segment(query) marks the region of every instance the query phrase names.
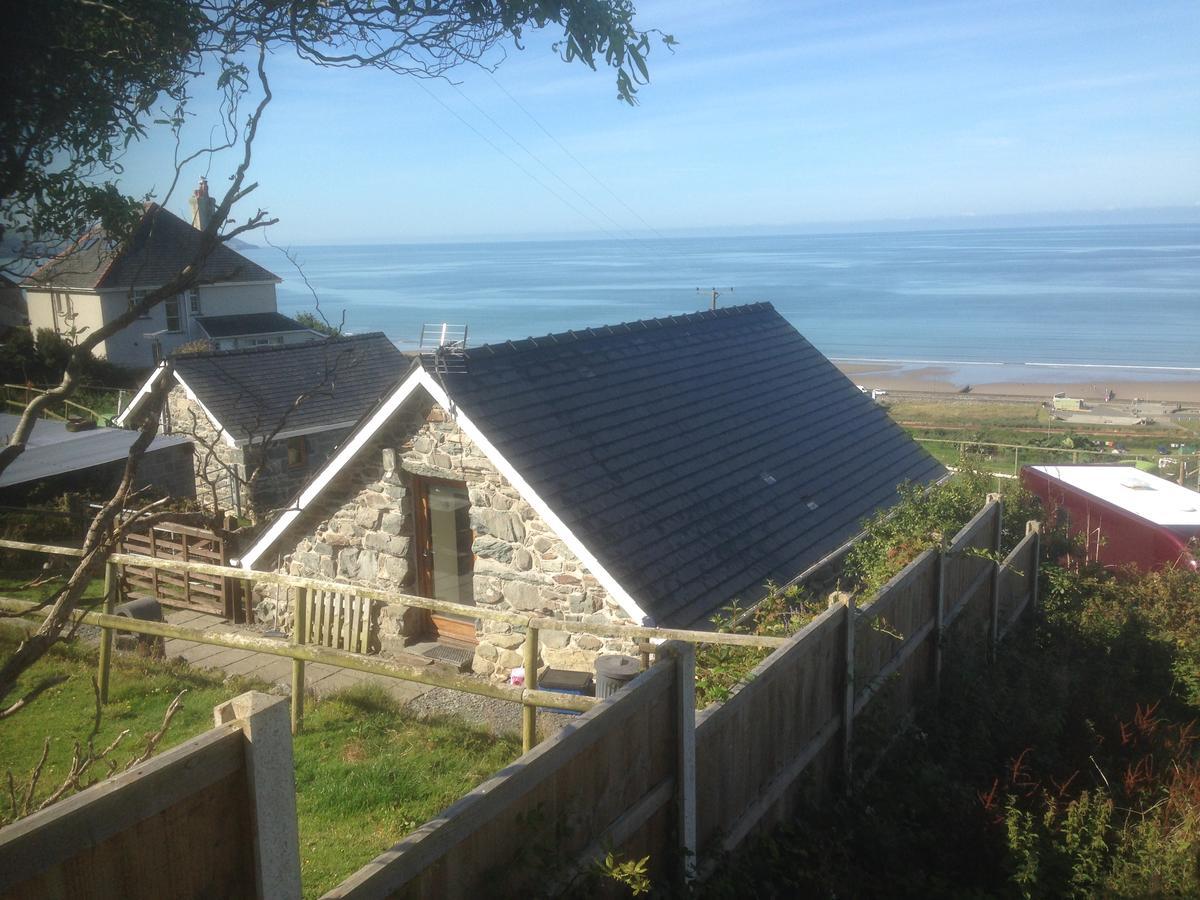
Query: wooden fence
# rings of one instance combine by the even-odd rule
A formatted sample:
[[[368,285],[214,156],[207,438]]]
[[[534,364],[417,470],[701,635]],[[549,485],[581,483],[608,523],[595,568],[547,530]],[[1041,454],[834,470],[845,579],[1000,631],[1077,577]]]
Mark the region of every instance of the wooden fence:
[[[1004,506],[995,496],[949,543],[921,554],[861,608],[852,600],[831,607],[790,638],[756,644],[776,648],[726,701],[695,714],[693,644],[670,640],[657,648],[655,665],[605,702],[538,691],[535,680],[523,688],[431,675],[389,661],[304,644],[304,634],[288,644],[237,635],[182,636],[180,628],[159,623],[129,622],[130,630],[272,652],[295,660],[303,682],[303,661],[317,661],[480,693],[522,703],[529,714],[540,705],[586,710],[584,715],[405,838],[325,896],[353,897],[505,895],[573,888],[610,848],[625,859],[649,857],[655,878],[705,869],[756,831],[790,817],[805,791],[827,792],[848,787],[879,763],[889,743],[920,704],[934,700],[943,677],[943,649],[950,638],[987,657],[1037,599],[1040,535],[1035,522],[1005,560],[998,559]],[[526,651],[536,651],[538,627],[587,627],[527,616]],[[326,590],[326,583],[276,574],[246,573],[271,583]],[[683,633],[689,640],[751,644],[732,636]],[[79,618],[110,629],[128,621],[91,613]],[[601,633],[623,629],[653,638],[653,629],[600,625]],[[440,601],[412,598],[429,608],[442,608]],[[873,727],[855,735],[865,716]],[[119,553],[113,563],[130,561]]]
[[[239,578],[186,569],[169,570],[134,564],[124,564],[121,574],[129,592],[149,594],[168,606],[186,608],[222,616],[236,622],[253,622],[253,606],[250,593],[244,590]],[[204,563],[225,567],[233,550],[227,533],[166,522],[143,532],[128,532],[121,543],[123,552],[152,558]]]
[[[15,900],[50,897],[80,897],[131,900],[171,897],[239,897],[294,898],[301,894],[291,746],[286,701],[250,692],[214,710],[217,727],[126,771],[0,830],[0,899]]]
[[[695,801],[692,745],[694,740],[694,651],[690,645],[672,642],[660,648],[659,661],[621,691],[494,776],[326,894],[326,898],[553,896],[568,890],[586,891],[581,880],[594,875],[594,863],[611,850],[624,858],[651,858],[651,875],[661,884],[689,859],[679,847],[692,844]]]
[[[604,846],[616,850],[622,860],[650,857],[653,874],[660,879],[696,864],[701,873],[756,831],[792,816],[805,789],[825,793],[852,783],[855,771],[877,765],[887,747],[875,739],[855,738],[855,722],[865,716],[882,717],[884,727],[871,729],[894,737],[919,703],[934,700],[942,675],[942,648],[951,635],[987,655],[1036,600],[1039,535],[1035,523],[1004,561],[997,558],[1004,508],[995,498],[943,548],[923,552],[861,609],[852,601],[829,608],[771,654],[727,700],[696,715],[694,729],[684,710],[694,686],[688,645],[663,644],[654,666],[626,688],[413,833],[325,896],[337,898],[551,894],[589,866]]]

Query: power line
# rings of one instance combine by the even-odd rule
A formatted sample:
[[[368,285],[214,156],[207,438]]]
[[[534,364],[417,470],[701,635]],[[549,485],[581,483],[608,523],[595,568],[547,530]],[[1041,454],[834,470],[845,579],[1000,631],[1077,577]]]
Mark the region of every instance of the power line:
[[[460,86],[451,82],[451,86],[472,106],[549,174],[581,200],[606,219],[615,227],[623,232],[632,240],[641,240],[638,236],[628,230],[605,211],[564,179],[536,154],[527,147],[461,89]]]
[[[529,110],[496,79],[493,73],[485,69],[494,84],[551,140],[590,177],[618,203],[659,239],[665,239],[664,235],[647,222],[638,212],[631,207],[614,191],[597,176],[549,131],[542,124]]]
[[[432,99],[505,158],[532,180],[570,209],[593,225],[597,229],[611,239],[623,244],[628,244],[623,238],[612,233],[588,214],[573,204],[523,165],[434,93],[419,79],[414,79],[412,83],[416,84]],[[627,245],[639,249],[637,245]]]

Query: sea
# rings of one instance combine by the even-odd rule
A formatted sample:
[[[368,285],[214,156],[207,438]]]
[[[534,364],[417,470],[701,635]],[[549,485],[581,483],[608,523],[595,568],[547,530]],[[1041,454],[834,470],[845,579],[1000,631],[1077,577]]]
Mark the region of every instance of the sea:
[[[936,367],[952,380],[979,383],[1002,381],[1200,380],[1200,225],[1169,225],[1020,228],[910,232],[717,236],[642,239],[310,246],[289,247],[298,267],[280,250],[260,247],[242,252],[285,279],[278,292],[280,310],[287,314],[313,309],[317,297],[323,314],[352,333],[382,331],[402,349],[417,349],[423,324],[466,325],[470,346],[708,309],[715,289],[719,307],[767,300],[824,354],[839,361],[889,361],[914,370]]]

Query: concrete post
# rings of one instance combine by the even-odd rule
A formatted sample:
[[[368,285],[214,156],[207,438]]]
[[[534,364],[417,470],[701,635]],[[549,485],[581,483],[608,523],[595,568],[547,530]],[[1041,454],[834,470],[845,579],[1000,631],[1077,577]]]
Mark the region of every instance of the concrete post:
[[[656,656],[661,661],[665,655],[674,660],[677,742],[677,762],[675,807],[678,825],[678,839],[683,859],[683,876],[688,882],[696,878],[697,852],[697,816],[695,686],[696,661],[694,644],[681,641],[670,641],[658,646]]]
[[[245,764],[253,812],[257,896],[263,900],[288,900],[301,896],[301,887],[295,780],[289,709],[287,700],[252,690],[214,708],[215,725],[238,724],[245,736]]]

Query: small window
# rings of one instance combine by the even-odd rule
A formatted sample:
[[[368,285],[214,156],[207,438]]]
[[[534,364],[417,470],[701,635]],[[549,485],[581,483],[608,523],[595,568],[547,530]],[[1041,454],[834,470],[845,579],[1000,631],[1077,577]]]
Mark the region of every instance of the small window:
[[[182,323],[181,306],[179,297],[175,296],[165,300],[163,305],[166,317],[166,328],[167,332],[174,333],[182,332]]]
[[[270,339],[266,338],[251,338],[251,346],[268,346],[270,343]]]
[[[198,288],[192,288],[187,292],[188,300],[188,308],[192,316],[200,316],[202,312],[200,300],[200,296]]]
[[[292,469],[301,468],[307,465],[308,457],[306,439],[302,437],[297,437],[289,438],[287,442],[287,462],[288,468]]]
[[[136,289],[132,291],[130,299],[130,308],[132,308],[142,301],[149,292],[147,289]],[[152,317],[149,310],[141,312],[140,319],[149,319]]]

